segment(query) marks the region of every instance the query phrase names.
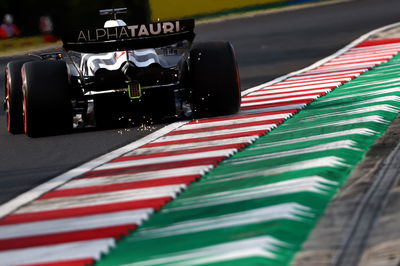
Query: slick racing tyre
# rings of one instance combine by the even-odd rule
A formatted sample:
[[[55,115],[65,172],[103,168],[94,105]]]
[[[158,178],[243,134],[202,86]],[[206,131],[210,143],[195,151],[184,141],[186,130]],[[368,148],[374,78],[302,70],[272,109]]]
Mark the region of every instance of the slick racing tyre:
[[[189,67],[189,81],[190,92],[189,97],[191,98],[193,115],[196,117],[213,116],[228,115],[233,114],[239,111],[241,98],[240,89],[240,79],[235,56],[232,45],[228,42],[206,42],[193,44],[190,52],[188,65]]]
[[[23,107],[24,129],[25,133],[31,137],[36,137],[60,134],[64,133],[72,129],[73,124],[72,107],[68,79],[68,73],[66,63],[62,61],[55,61],[36,61],[25,63],[22,68],[23,90]]]
[[[10,133],[15,134],[19,134],[24,133],[23,118],[23,109],[22,104],[23,98],[22,87],[21,68],[23,64],[32,60],[19,60],[17,61],[13,61],[8,63],[5,70],[5,109],[7,117],[7,128]]]

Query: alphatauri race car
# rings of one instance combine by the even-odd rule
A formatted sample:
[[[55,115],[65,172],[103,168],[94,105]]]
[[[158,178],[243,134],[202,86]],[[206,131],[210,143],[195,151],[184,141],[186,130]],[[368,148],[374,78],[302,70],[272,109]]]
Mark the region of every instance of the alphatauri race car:
[[[11,61],[7,64],[5,72],[5,104],[8,131],[13,134],[25,133],[31,137],[35,137],[65,133],[75,127],[83,127],[91,123],[98,128],[112,128],[122,120],[131,119],[144,116],[189,118],[228,115],[238,112],[240,105],[240,80],[234,52],[231,43],[223,41],[194,43],[194,20],[168,21],[128,26],[123,20],[117,18],[117,14],[126,12],[125,8],[100,10],[101,15],[111,15],[112,19],[105,22],[104,27],[72,31],[62,36],[63,52],[37,55],[28,60]]]

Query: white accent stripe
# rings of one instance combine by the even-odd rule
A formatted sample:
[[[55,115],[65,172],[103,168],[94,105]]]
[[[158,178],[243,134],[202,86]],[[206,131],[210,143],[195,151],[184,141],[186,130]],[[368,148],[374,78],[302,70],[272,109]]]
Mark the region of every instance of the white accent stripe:
[[[327,67],[326,65],[322,66],[316,70],[331,70],[340,69],[343,67],[371,67],[375,65],[380,64],[385,61],[380,60],[382,61],[376,61],[365,63],[367,62],[357,63],[345,64],[330,66],[328,65]]]
[[[397,53],[399,50],[399,48],[393,47],[385,49],[381,49],[378,44],[378,46],[372,46],[368,49],[366,49],[363,51],[357,49],[362,49],[360,48],[355,48],[346,53],[346,55],[353,55],[368,54],[372,56],[373,55],[381,53]],[[366,46],[365,48],[367,48]]]
[[[371,130],[367,128],[357,128],[349,130],[348,130],[331,133],[316,135],[311,136],[292,139],[288,139],[286,140],[260,144],[254,147],[250,147],[247,149],[251,150],[255,150],[267,148],[272,147],[276,147],[280,146],[289,145],[311,141],[326,139],[330,138],[341,137],[352,135],[362,135],[369,136],[377,134],[378,132]]]
[[[342,89],[344,89],[349,90],[347,89],[361,88],[366,87],[370,89],[374,88],[389,87],[393,88],[395,86],[399,86],[400,84],[400,83],[397,82],[400,81],[400,78],[396,78],[396,79],[387,80],[377,81],[373,81],[365,83],[362,83],[354,82],[354,84],[346,87]]]
[[[372,66],[360,66],[356,67],[344,66],[342,68],[332,69],[322,69],[323,66],[319,67],[306,73],[307,75],[318,74],[331,74],[335,73],[335,74],[344,72],[353,71],[358,71],[361,73],[366,71]]]
[[[115,246],[115,240],[112,238],[104,238],[104,239],[84,241],[75,242],[55,245],[30,248],[26,248],[0,252],[0,260],[3,265],[18,265],[47,263],[80,259],[92,258],[96,260],[100,259],[101,255],[107,252],[111,248]]]
[[[140,148],[133,151],[124,155],[125,156],[131,156],[145,154],[150,154],[162,152],[181,151],[192,149],[208,147],[214,147],[229,144],[251,143],[259,136],[248,136],[250,137],[230,138],[217,140],[198,142],[193,143],[181,144],[167,145],[154,147],[144,148]]]
[[[355,77],[359,75],[358,71],[357,73],[345,75],[326,75],[319,77],[314,77],[304,78],[294,79],[290,78],[286,80],[289,82],[285,84],[291,83],[304,82],[309,82],[316,81],[314,82],[323,81],[328,81],[328,83],[331,79],[335,79],[335,81],[340,82],[349,81],[353,79]]]
[[[346,60],[342,58],[338,58],[337,60],[334,60],[324,65],[327,66],[340,65],[352,63],[356,63],[362,61],[386,61],[393,57],[393,55],[390,56],[382,57],[371,57],[367,59],[369,60],[363,60],[359,58],[353,59],[348,59]],[[369,62],[364,62],[367,63]]]
[[[356,47],[351,49],[351,52],[355,52],[353,53],[359,52],[368,53],[372,51],[377,51],[396,50],[400,50],[400,44],[396,43],[391,43],[389,44],[381,44],[369,46],[361,47]]]
[[[351,140],[340,140],[342,141],[337,141],[309,147],[299,149],[295,149],[279,152],[262,154],[253,156],[243,157],[238,158],[230,160],[228,164],[237,165],[250,163],[262,161],[279,158],[291,156],[295,156],[318,152],[325,151],[340,149],[359,150],[354,147],[358,144]]]
[[[289,79],[279,84],[286,85],[291,85],[295,86],[299,84],[305,83],[316,84],[333,83],[340,82],[340,83],[351,80],[354,75],[352,76],[347,75],[347,76],[334,77],[320,78],[309,78],[305,79],[291,80]]]
[[[343,104],[340,106],[345,107],[363,105],[367,104],[376,103],[384,103],[388,101],[400,102],[400,97],[398,96],[385,96],[381,97],[378,97],[370,99],[357,102],[349,104]],[[324,110],[338,109],[335,107],[329,107],[331,108],[327,108]]]
[[[183,222],[177,222],[170,226],[166,226],[161,228],[153,228],[141,231],[137,236],[141,239],[147,239],[164,237],[212,230],[246,225],[271,221],[279,219],[302,221],[301,216],[307,216],[311,215],[311,208],[295,203],[284,203],[266,207],[253,209],[245,211],[227,214],[215,217],[195,219]]]
[[[344,76],[356,76],[360,75],[361,71],[359,70],[356,71],[352,70],[350,71],[340,71],[332,73],[320,74],[315,74],[307,75],[307,73],[303,74],[304,75],[299,75],[291,77],[288,80],[292,81],[306,79],[314,79],[329,78],[333,76],[343,75]]]
[[[186,185],[172,185],[170,186],[164,186],[148,188],[124,190],[113,192],[100,193],[76,196],[38,200],[18,210],[16,213],[24,213],[45,211],[66,209],[70,208],[87,207],[106,204],[120,203],[129,201],[150,199],[164,197],[170,197],[174,198],[182,189],[186,188]]]
[[[255,98],[257,98],[253,96],[261,95],[261,96],[275,93],[279,93],[292,92],[305,94],[308,92],[302,90],[310,90],[310,89],[318,91],[331,91],[331,89],[326,89],[326,86],[318,86],[310,88],[307,86],[308,87],[300,88],[291,88],[272,90],[261,90],[242,97],[242,101],[246,99]]]
[[[206,129],[211,127],[222,126],[226,126],[244,123],[266,121],[278,119],[286,119],[293,115],[290,113],[281,113],[283,114],[270,115],[266,114],[262,114],[259,116],[255,117],[243,118],[233,119],[229,119],[221,121],[212,121],[205,123],[189,123],[182,127],[174,131],[176,132],[183,131],[181,130],[202,129]]]
[[[381,104],[383,105],[376,105],[358,108],[357,109],[342,111],[335,112],[331,112],[324,114],[322,114],[312,115],[306,118],[302,119],[302,122],[311,121],[318,119],[332,117],[344,116],[358,114],[362,114],[370,112],[379,111],[383,111],[387,112],[396,113],[400,112],[400,108],[386,104]]]
[[[260,237],[247,238],[243,240],[238,240],[215,245],[211,245],[203,248],[198,248],[170,254],[164,254],[164,256],[160,258],[156,258],[138,262],[129,265],[151,266],[156,265],[174,265],[178,266],[211,264],[221,262],[225,262],[235,260],[252,257],[263,258],[277,258],[275,254],[279,251],[281,247],[289,246],[289,245],[274,238],[269,236],[262,236]]]
[[[301,86],[290,88],[286,88],[287,89],[286,90],[295,92],[297,90],[303,90],[316,89],[320,89],[324,88],[337,86],[341,84],[342,83],[333,83],[329,84],[325,83],[326,84],[312,85]],[[265,88],[267,89],[260,90],[249,95],[257,95],[267,93],[273,93],[277,91],[278,91],[278,89],[273,89]],[[285,88],[281,88],[280,91],[281,91]]]
[[[244,103],[241,105],[242,107],[255,106],[259,105],[270,104],[286,102],[302,100],[306,100],[315,99],[319,97],[321,95],[317,94],[315,95],[306,96],[298,97],[289,97],[284,99],[272,100],[263,101],[250,103]]]
[[[71,218],[34,222],[0,226],[0,240],[9,239],[50,234],[61,233],[92,229],[116,226],[121,225],[135,224],[140,225],[153,211],[153,209],[150,208],[144,209],[129,211],[116,212],[104,214],[85,216]]]
[[[242,103],[254,100],[265,99],[270,99],[284,97],[295,96],[307,94],[315,94],[326,93],[332,91],[329,89],[318,89],[320,90],[302,91],[300,92],[284,93],[277,95],[268,95],[256,97],[250,97],[246,96],[242,98]]]
[[[355,94],[340,96],[323,99],[322,98],[320,102],[328,102],[335,101],[343,99],[357,97],[361,97],[370,96],[379,95],[396,92],[400,92],[400,87],[396,87],[394,88],[384,89],[380,90],[367,92],[359,93],[353,93]]]
[[[372,115],[370,116],[362,117],[358,118],[343,120],[334,122],[330,122],[322,124],[319,124],[311,126],[294,129],[291,129],[290,132],[299,131],[323,127],[332,126],[330,127],[337,126],[341,126],[360,123],[366,123],[370,122],[383,124],[387,124],[389,121],[385,120],[382,116],[376,115]],[[287,132],[283,124],[281,132]]]
[[[144,159],[137,159],[128,161],[116,162],[112,162],[102,165],[94,170],[106,170],[122,168],[126,167],[143,166],[151,164],[166,163],[177,162],[182,161],[183,164],[185,160],[201,159],[205,159],[215,157],[228,157],[234,154],[238,149],[223,149],[225,150],[220,150],[187,154],[168,156],[152,158]]]
[[[220,182],[223,180],[234,180],[259,176],[263,176],[265,177],[289,172],[309,169],[323,167],[331,167],[335,168],[340,167],[350,167],[343,163],[344,159],[334,156],[328,156],[315,159],[308,160],[291,163],[284,165],[278,166],[274,168],[270,168],[266,170],[252,170],[238,171],[233,173],[225,174],[214,176],[215,180],[207,182],[210,184]]]
[[[306,106],[305,102],[304,104],[291,104],[287,105],[287,104],[280,106],[273,107],[259,108],[255,107],[254,109],[244,110],[240,111],[240,114],[250,114],[266,112],[284,111],[291,110],[298,110],[302,109]]]
[[[167,136],[162,137],[153,142],[154,143],[171,141],[184,140],[197,140],[198,138],[207,137],[217,136],[238,133],[252,132],[262,130],[269,130],[277,126],[274,124],[266,124],[268,125],[254,126],[242,128],[229,129],[219,130],[208,132],[202,132],[198,133],[186,134]]]
[[[284,88],[293,87],[293,89],[299,88],[304,89],[308,88],[311,89],[317,87],[333,87],[338,86],[342,84],[342,82],[335,82],[335,80],[331,80],[333,81],[329,81],[311,82],[301,82],[293,84],[290,84],[282,83],[279,85],[274,85],[267,88],[264,90],[271,90],[280,88]]]
[[[190,175],[203,175],[208,171],[213,168],[213,166],[207,165],[199,166],[176,168],[166,170],[150,171],[142,173],[134,174],[130,174],[110,176],[94,178],[88,178],[72,180],[72,181],[59,188],[60,189],[66,189],[87,187],[113,184],[126,183],[137,181],[144,181],[156,179],[160,179],[174,177],[178,177]]]
[[[336,58],[329,62],[337,62],[341,60],[345,60],[358,59],[360,60],[365,59],[369,59],[377,57],[387,57],[391,58],[393,56],[394,52],[390,51],[389,52],[386,51],[382,52],[378,52],[373,54],[371,58],[371,55],[367,53],[351,54],[348,55],[344,54],[343,56]]]
[[[327,191],[335,189],[326,185],[338,185],[338,182],[333,182],[319,176],[311,176],[309,177],[304,177],[263,185],[233,190],[227,190],[210,194],[181,199],[179,206],[173,207],[168,209],[169,212],[214,206],[248,200],[252,200],[260,198],[266,199],[264,198],[280,195],[303,192],[309,192],[321,194],[326,194]]]

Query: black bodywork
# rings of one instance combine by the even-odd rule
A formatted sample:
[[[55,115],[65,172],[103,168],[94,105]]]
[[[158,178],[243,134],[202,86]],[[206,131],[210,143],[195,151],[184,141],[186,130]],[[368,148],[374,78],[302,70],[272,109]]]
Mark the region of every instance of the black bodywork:
[[[97,123],[103,119],[100,113],[108,113],[107,119],[119,120],[130,119],[130,116],[141,116],[145,114],[158,117],[165,116],[175,116],[190,115],[190,110],[184,108],[185,90],[185,74],[187,66],[186,62],[191,45],[195,36],[194,29],[194,20],[181,20],[139,25],[73,31],[64,35],[62,39],[64,51],[62,58],[58,55],[43,55],[43,59],[61,59],[67,63],[69,70],[74,113],[81,118],[80,125],[93,124],[93,121],[85,121],[87,117],[94,117],[87,114],[94,109]],[[81,62],[85,56],[91,58],[101,55],[110,55],[118,52],[125,60],[117,69],[107,66],[107,62],[90,74],[87,70],[88,66]],[[145,66],[137,65],[128,57],[136,51],[148,51],[149,49],[153,51],[152,55],[158,61]],[[164,32],[165,25],[175,25],[174,29]],[[102,36],[106,32],[110,34],[106,37]],[[95,108],[89,107],[92,102]],[[136,29],[136,32],[132,31],[132,27]],[[123,33],[129,32],[129,36]]]

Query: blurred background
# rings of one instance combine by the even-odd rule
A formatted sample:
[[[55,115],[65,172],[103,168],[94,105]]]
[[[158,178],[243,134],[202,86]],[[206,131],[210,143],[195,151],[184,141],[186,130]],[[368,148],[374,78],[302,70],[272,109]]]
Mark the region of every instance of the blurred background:
[[[99,16],[99,9],[127,7],[129,13],[118,16],[129,25],[183,18],[194,18],[198,19],[218,17],[235,13],[254,11],[312,2],[323,2],[328,0],[206,0],[94,0],[63,0],[59,1],[49,0],[0,0],[0,56],[5,56],[25,51],[33,51],[39,49],[46,49],[54,47],[65,31],[80,29],[101,27],[109,17]]]
[[[5,24],[12,24],[18,28],[14,35],[27,36],[31,36],[40,34],[44,31],[52,30],[57,36],[66,29],[88,27],[94,27],[99,25],[103,25],[105,18],[98,15],[98,10],[115,7],[128,7],[129,13],[121,17],[128,23],[143,23],[148,21],[149,14],[148,9],[148,4],[147,0],[94,0],[96,1],[72,0],[57,1],[51,0],[43,0],[39,1],[35,0],[0,0],[0,16],[2,25],[5,29]],[[11,34],[13,29],[9,28]]]
[[[322,2],[327,0],[216,0],[113,0],[63,0],[59,1],[49,0],[0,0],[0,23],[2,23],[3,29],[12,33],[12,26],[16,27],[15,30],[15,35],[24,36],[33,36],[45,32],[52,31],[56,35],[60,35],[65,29],[78,29],[92,27],[97,27],[103,25],[105,18],[98,15],[98,9],[128,7],[128,14],[121,16],[128,24],[145,23],[151,21],[164,20],[188,17],[193,18],[200,18],[224,15],[234,12],[239,12],[267,8],[271,8],[310,2]]]

